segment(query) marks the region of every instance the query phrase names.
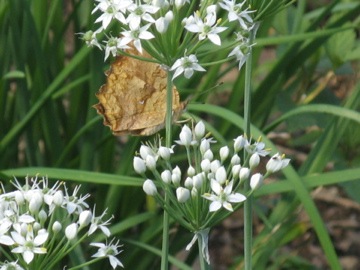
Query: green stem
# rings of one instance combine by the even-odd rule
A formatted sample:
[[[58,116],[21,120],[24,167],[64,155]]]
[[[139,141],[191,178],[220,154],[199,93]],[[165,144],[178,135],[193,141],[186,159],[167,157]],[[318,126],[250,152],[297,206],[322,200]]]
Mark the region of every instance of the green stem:
[[[201,270],[208,270],[210,269],[208,264],[205,260],[204,255],[203,257],[202,246],[202,237],[199,233],[198,236],[198,240],[197,238],[198,244],[198,248],[199,252],[198,250],[199,255],[200,267]]]
[[[244,256],[245,270],[252,270],[252,196],[249,196],[244,204]],[[245,79],[244,102],[244,122],[245,120],[244,132],[247,136],[247,138],[251,138],[250,124],[251,102],[251,86],[252,64],[252,48],[250,48],[249,56],[246,62]],[[244,186],[246,194],[250,189],[250,182],[246,181]],[[251,44],[253,40],[254,31],[251,31],[249,44]],[[244,160],[246,160],[246,151],[244,151]]]
[[[171,79],[172,75],[170,71],[167,71],[167,87],[166,110],[166,116],[165,120],[166,132],[166,147],[171,147],[172,137],[172,101],[173,97],[172,85],[172,81]],[[169,217],[168,213],[164,209],[163,227],[162,251],[161,266],[161,270],[168,270],[168,260],[169,238]],[[165,204],[169,204],[169,199],[167,194],[165,192]]]

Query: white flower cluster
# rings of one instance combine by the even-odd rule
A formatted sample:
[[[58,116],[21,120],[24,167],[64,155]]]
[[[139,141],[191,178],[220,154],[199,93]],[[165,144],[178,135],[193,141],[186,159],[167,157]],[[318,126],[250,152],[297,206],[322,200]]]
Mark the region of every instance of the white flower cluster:
[[[36,177],[31,179],[27,177],[25,186],[21,186],[17,179],[13,183],[17,190],[12,192],[0,194],[0,242],[3,251],[8,253],[7,259],[13,258],[13,261],[0,262],[0,269],[54,269],[62,258],[66,256],[71,250],[90,235],[99,229],[108,237],[110,233],[108,227],[110,219],[103,221],[106,211],[99,216],[95,216],[95,206],[92,212],[85,201],[90,195],[78,196],[80,185],[76,187],[70,196],[64,182],[57,182],[50,188],[47,177],[40,180]],[[114,269],[118,266],[124,267],[115,256],[121,253],[117,250],[121,245],[110,242],[109,246],[101,243],[91,243],[100,250],[92,257],[99,258],[109,258],[111,264]]]
[[[111,55],[115,56],[125,49],[129,48],[131,42],[141,54],[143,50],[142,43],[152,41],[149,47],[153,50],[148,52],[162,64],[169,66],[175,71],[173,79],[183,73],[186,78],[190,78],[194,71],[206,71],[199,65],[195,52],[207,40],[218,46],[222,45],[220,34],[229,28],[229,22],[238,21],[241,32],[235,33],[238,37],[230,49],[233,48],[228,57],[236,56],[240,68],[246,60],[251,45],[245,36],[253,29],[255,24],[249,14],[255,12],[245,6],[246,1],[239,3],[235,0],[209,1],[169,0],[95,0],[99,2],[91,13],[100,12],[100,16],[94,22],[101,23],[101,27],[95,31],[89,31],[85,33],[80,33],[88,46],[96,46],[102,50],[103,45],[96,39],[98,34],[107,30],[112,21],[118,22],[123,30],[114,37],[110,36],[105,43],[105,60]],[[218,14],[222,13],[227,13],[226,19],[218,18]],[[188,15],[193,11],[193,15]],[[186,8],[187,12],[183,12]]]
[[[177,217],[176,210],[180,211],[179,215],[184,219],[181,223],[186,223],[185,220],[190,223],[187,227],[194,231],[202,230],[204,224],[209,225],[207,221],[210,213],[216,212],[223,208],[229,211],[234,211],[232,203],[239,203],[246,200],[246,196],[237,192],[245,181],[250,181],[251,191],[247,196],[260,187],[265,177],[285,167],[291,161],[276,153],[266,164],[267,171],[265,175],[258,173],[252,174],[253,169],[260,163],[260,158],[269,154],[270,150],[265,148],[265,144],[259,140],[254,143],[242,136],[237,137],[234,142],[232,151],[228,146],[221,147],[219,151],[219,159],[215,158],[215,154],[210,145],[216,142],[205,134],[205,127],[203,122],[199,122],[192,131],[188,126],[184,125],[179,135],[179,140],[175,141],[178,145],[182,145],[186,148],[188,159],[187,171],[183,174],[179,166],[173,167],[170,162],[170,158],[175,146],[170,148],[141,145],[140,150],[140,156],[135,156],[133,164],[135,171],[145,177],[147,170],[151,171],[156,181],[147,179],[142,186],[146,194],[156,197],[158,201],[172,216]],[[171,199],[171,203],[165,205],[162,193],[156,189],[159,185]],[[241,164],[240,151],[246,151],[248,158]],[[159,173],[156,167],[166,168]],[[201,199],[209,200],[209,203],[204,203]]]

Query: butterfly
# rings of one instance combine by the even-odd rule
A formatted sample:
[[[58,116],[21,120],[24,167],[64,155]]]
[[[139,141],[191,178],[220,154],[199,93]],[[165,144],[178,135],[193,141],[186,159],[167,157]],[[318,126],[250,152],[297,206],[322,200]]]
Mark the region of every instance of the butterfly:
[[[167,75],[165,70],[157,63],[143,61],[124,55],[119,55],[111,65],[109,70],[105,74],[107,77],[106,84],[102,85],[96,95],[100,102],[94,106],[99,114],[103,116],[104,121],[104,125],[109,126],[114,135],[130,134],[136,136],[148,136],[153,134],[164,128],[166,115]],[[186,108],[188,102],[180,102],[179,93],[174,85],[172,89],[173,95],[172,112],[173,122],[176,122]],[[126,53],[147,58],[152,58],[145,50],[142,55],[133,47],[126,50]]]

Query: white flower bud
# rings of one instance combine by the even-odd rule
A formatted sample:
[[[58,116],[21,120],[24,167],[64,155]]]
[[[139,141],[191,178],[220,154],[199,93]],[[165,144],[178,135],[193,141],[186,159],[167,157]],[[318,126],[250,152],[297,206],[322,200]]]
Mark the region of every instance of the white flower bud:
[[[203,177],[202,173],[198,174],[193,177],[193,186],[198,190],[200,190],[201,186],[202,188],[203,182]]]
[[[161,146],[158,151],[158,154],[166,161],[170,159],[171,153],[174,151],[170,148],[169,148]]]
[[[188,176],[190,176],[190,177],[194,176],[196,172],[194,168],[191,166],[190,165],[187,171]]]
[[[191,189],[193,186],[193,179],[191,177],[187,177],[185,180],[184,185],[186,188]]]
[[[179,174],[175,173],[173,173],[171,177],[172,181],[173,184],[178,187],[180,185],[181,177]]]
[[[179,167],[177,165],[172,171],[173,174],[176,174],[180,176],[181,178],[181,171]]]
[[[238,165],[234,165],[232,168],[232,175],[236,178],[238,177],[241,169],[241,165],[237,164]]]
[[[249,162],[250,168],[252,169],[259,165],[260,161],[260,156],[256,153],[255,153],[251,155]]]
[[[81,229],[82,228],[86,226],[90,223],[92,219],[92,215],[91,211],[87,210],[84,210],[84,211],[80,213],[79,220],[79,224]]]
[[[57,206],[61,206],[63,202],[64,198],[63,193],[61,190],[57,190],[59,191],[56,191],[53,197],[53,203]]]
[[[216,171],[215,176],[216,181],[222,185],[226,182],[227,178],[226,171],[224,167],[222,166]]]
[[[161,178],[166,184],[170,184],[171,182],[172,176],[170,171],[168,170],[166,170],[161,173]]]
[[[178,201],[181,203],[183,203],[187,201],[190,197],[190,191],[188,189],[181,187],[180,187],[176,189],[176,193]]]
[[[264,179],[262,175],[259,173],[257,173],[253,175],[252,176],[250,180],[250,186],[253,190],[255,189],[259,189],[262,184]]]
[[[156,156],[153,150],[149,147],[145,145],[141,145],[140,150],[139,150],[141,158],[144,160],[146,160],[146,158],[148,155],[155,156]]]
[[[44,210],[40,210],[39,215],[39,219],[42,224],[46,221],[47,217],[47,215],[45,211]]]
[[[241,160],[239,156],[236,154],[235,153],[231,159],[231,164],[234,165],[240,164]]]
[[[204,154],[203,157],[205,159],[209,159],[210,161],[213,160],[213,156],[214,158],[213,153],[209,148]]]
[[[69,225],[68,225],[65,230],[65,234],[68,240],[73,240],[77,235],[78,226],[77,223],[73,223]]]
[[[208,6],[206,10],[207,12],[207,14],[212,13],[216,13],[217,9],[217,6],[215,5],[212,5]]]
[[[170,23],[173,19],[174,17],[173,11],[171,10],[169,10],[165,15],[166,20]]]
[[[37,213],[42,205],[42,198],[39,194],[35,193],[32,197],[32,199],[30,201],[29,205],[29,209],[32,214]]]
[[[148,179],[144,182],[143,187],[143,189],[146,194],[152,196],[153,196],[157,193],[157,189],[153,181],[149,179]]]
[[[226,146],[223,147],[219,149],[221,150],[219,151],[221,162],[223,162],[228,156],[230,151],[228,147]]]
[[[221,164],[219,160],[215,160],[211,162],[211,171],[215,173],[221,166]]]
[[[195,135],[196,139],[200,140],[200,139],[204,137],[205,133],[205,126],[203,122],[201,121],[197,123],[194,130]]]
[[[135,172],[139,173],[137,174],[142,174],[146,172],[146,166],[145,162],[142,158],[138,157],[134,157],[133,161],[133,165]]]
[[[36,234],[41,228],[41,226],[39,222],[34,222],[33,226],[33,230]]]
[[[52,229],[54,233],[55,234],[56,234],[61,231],[62,227],[61,223],[59,221],[55,221],[53,224]]]
[[[158,18],[155,22],[156,30],[161,34],[165,33],[167,31],[169,24],[169,22],[165,19],[167,18],[162,17]]]
[[[200,148],[199,148],[202,155],[204,155],[205,152],[210,149],[210,143],[207,139],[203,139],[205,140],[202,140],[200,144]]]
[[[277,172],[278,171],[282,169],[288,165],[290,161],[290,159],[286,159],[284,155],[282,156],[278,153],[271,157],[271,159],[267,162],[266,167],[267,171],[271,173]]]
[[[187,125],[184,125],[179,135],[180,141],[182,145],[186,146],[190,146],[192,141],[192,133],[190,129]]]
[[[150,155],[147,155],[146,160],[146,167],[150,170],[152,171],[156,169],[156,161],[154,157]]]
[[[162,8],[165,3],[165,0],[153,0],[152,3],[152,5],[158,7]]]
[[[20,230],[18,232],[23,236],[25,236],[27,234],[28,230],[28,225],[24,223],[23,222],[20,226]]]
[[[234,149],[235,153],[236,153],[243,149],[243,148],[245,144],[246,140],[242,135],[240,136],[235,139],[234,140]]]
[[[240,169],[240,171],[239,176],[241,181],[244,181],[248,179],[250,174],[250,169],[246,167],[244,167]]]
[[[185,0],[175,0],[175,6],[179,9],[183,6],[184,6],[187,1]]]
[[[192,198],[196,198],[198,195],[198,191],[194,186],[191,190],[191,196]]]
[[[211,164],[210,160],[206,159],[205,159],[201,161],[201,167],[202,171],[207,172],[209,172],[211,168]]]
[[[15,190],[15,200],[17,204],[18,205],[20,206],[24,204],[25,203],[25,199],[21,191],[17,190],[16,192]]]

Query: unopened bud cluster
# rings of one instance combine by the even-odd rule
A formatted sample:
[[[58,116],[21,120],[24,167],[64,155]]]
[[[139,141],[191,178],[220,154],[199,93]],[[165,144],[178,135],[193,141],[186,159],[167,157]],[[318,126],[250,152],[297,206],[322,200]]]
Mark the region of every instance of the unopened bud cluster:
[[[221,215],[227,212],[220,209],[234,211],[233,204],[243,202],[252,192],[260,187],[264,179],[263,175],[259,173],[252,174],[255,167],[259,165],[260,159],[270,153],[270,149],[265,149],[265,145],[260,139],[254,143],[243,136],[235,138],[232,147],[224,146],[214,151],[216,141],[206,134],[204,122],[199,122],[192,130],[185,124],[179,135],[179,140],[175,141],[178,146],[169,148],[153,145],[144,145],[140,147],[139,155],[134,157],[134,170],[145,178],[143,189],[147,195],[154,196],[163,208],[178,221],[190,230],[195,231],[204,229],[203,225],[210,227],[208,221],[213,213]],[[268,162],[266,166],[267,171],[265,177],[283,168],[289,163],[289,159],[276,153]],[[172,165],[170,161],[175,149],[178,150],[179,146],[186,149],[188,164]],[[251,191],[244,195],[240,192],[245,181],[250,181]],[[170,199],[170,203],[165,205],[165,192]],[[247,155],[246,161],[240,162],[244,154],[244,150]]]

